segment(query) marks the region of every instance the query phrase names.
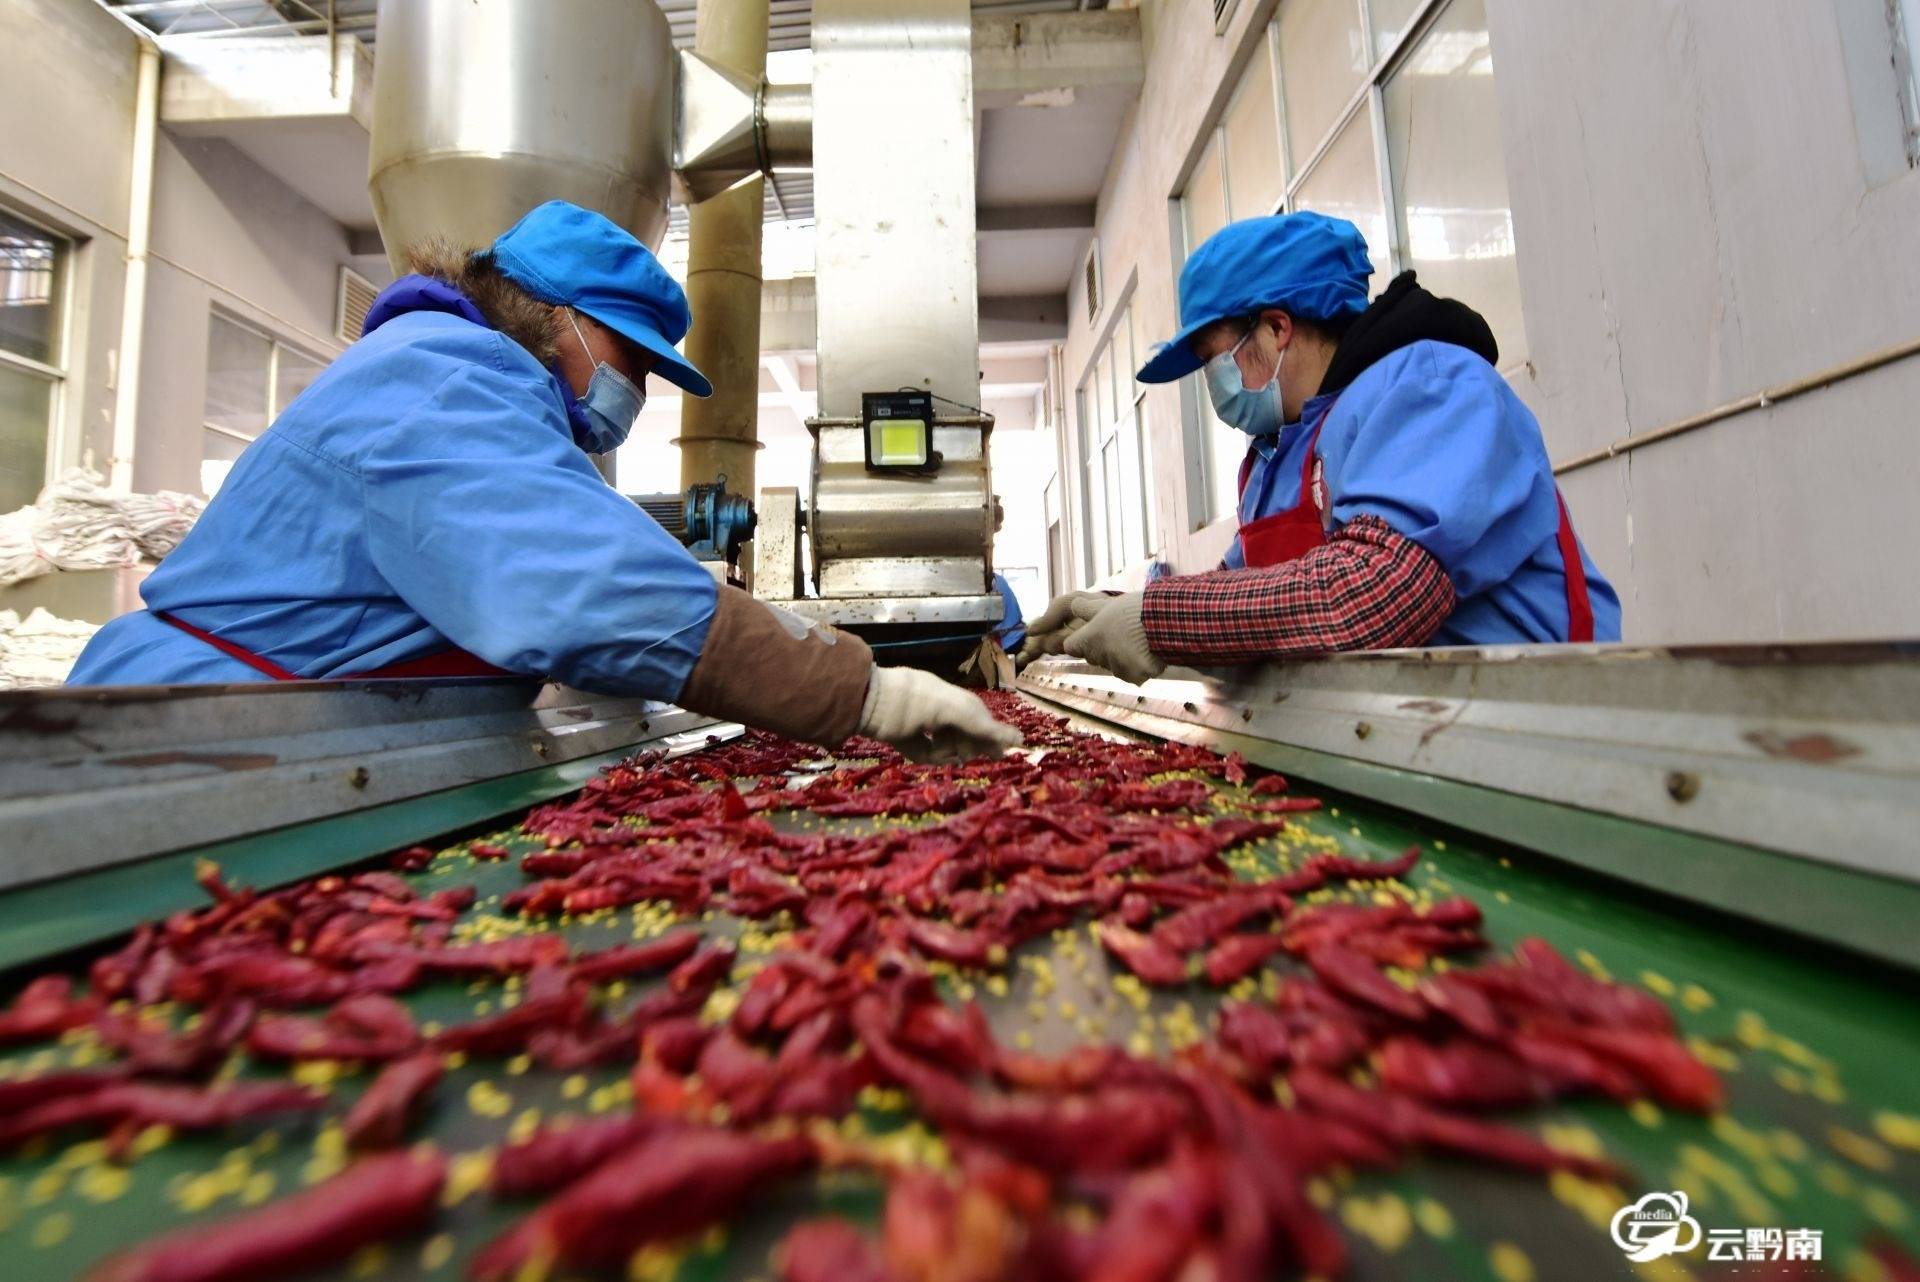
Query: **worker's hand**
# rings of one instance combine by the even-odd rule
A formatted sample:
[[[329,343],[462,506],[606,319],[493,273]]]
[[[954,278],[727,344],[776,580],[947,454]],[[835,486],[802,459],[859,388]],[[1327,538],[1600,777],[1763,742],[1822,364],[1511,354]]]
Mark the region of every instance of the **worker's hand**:
[[[980,698],[934,675],[914,669],[874,667],[858,732],[888,742],[912,760],[927,762],[956,762],[980,756],[995,756],[1022,743],[1019,732],[993,718]]]
[[[1148,643],[1143,620],[1144,593],[1132,593],[1107,600],[1065,644],[1066,653],[1102,668],[1131,683],[1140,684],[1162,675],[1168,665],[1154,655]]]
[[[1037,658],[1064,652],[1066,641],[1100,606],[1115,599],[1103,592],[1076,591],[1057,595],[1039,617],[1029,623],[1027,639],[1015,657],[1017,666],[1022,668]]]

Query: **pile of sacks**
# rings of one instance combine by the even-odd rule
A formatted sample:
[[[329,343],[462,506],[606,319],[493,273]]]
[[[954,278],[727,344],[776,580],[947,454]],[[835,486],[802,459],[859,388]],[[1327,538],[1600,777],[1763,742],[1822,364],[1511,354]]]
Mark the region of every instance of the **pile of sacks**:
[[[127,567],[141,558],[161,559],[180,542],[207,504],[203,497],[170,491],[134,495],[108,489],[99,478],[83,469],[73,469],[43,491],[34,504],[0,516],[0,588],[56,570],[81,570]]]
[[[85,645],[97,630],[96,624],[58,618],[42,608],[36,608],[23,620],[14,610],[0,610],[0,690],[63,684]]]

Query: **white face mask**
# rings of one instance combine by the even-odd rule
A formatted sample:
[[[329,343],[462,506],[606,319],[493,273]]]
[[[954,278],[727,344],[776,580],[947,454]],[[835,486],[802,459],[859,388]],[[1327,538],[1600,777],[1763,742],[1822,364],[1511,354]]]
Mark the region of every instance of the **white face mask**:
[[[1209,394],[1217,415],[1226,423],[1255,436],[1275,435],[1281,430],[1284,418],[1278,379],[1285,352],[1284,347],[1279,350],[1273,375],[1263,387],[1249,389],[1244,384],[1244,377],[1236,359],[1237,353],[1260,327],[1257,320],[1232,348],[1213,357],[1205,365],[1205,375]]]

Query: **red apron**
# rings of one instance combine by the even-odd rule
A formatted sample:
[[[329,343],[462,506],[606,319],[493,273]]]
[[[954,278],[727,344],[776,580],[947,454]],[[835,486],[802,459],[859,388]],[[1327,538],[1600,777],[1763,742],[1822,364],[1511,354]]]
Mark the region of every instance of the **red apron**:
[[[521,675],[496,667],[463,650],[454,648],[364,671],[324,679],[349,680],[388,678],[515,677]],[[308,680],[264,657],[167,614],[155,611],[156,618],[206,643],[276,681]]]
[[[1245,567],[1259,568],[1277,565],[1303,556],[1327,542],[1322,501],[1316,491],[1315,465],[1318,436],[1334,405],[1330,402],[1314,425],[1303,460],[1299,490],[1300,498],[1292,508],[1242,524],[1239,535]],[[1593,612],[1581,555],[1566,505],[1555,487],[1558,510],[1557,544],[1563,560],[1569,619],[1568,642],[1585,643],[1593,640]],[[1250,447],[1240,469],[1239,490],[1243,496],[1257,452]]]

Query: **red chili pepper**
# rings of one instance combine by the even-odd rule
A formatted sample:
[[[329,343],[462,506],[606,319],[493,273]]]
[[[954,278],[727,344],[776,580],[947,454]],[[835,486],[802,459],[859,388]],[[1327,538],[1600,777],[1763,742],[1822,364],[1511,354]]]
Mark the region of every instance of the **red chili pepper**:
[[[210,1224],[198,1224],[110,1258],[88,1272],[82,1282],[245,1282],[303,1272],[346,1260],[364,1247],[415,1232],[431,1220],[445,1179],[446,1161],[437,1154],[413,1151],[359,1160],[334,1178],[277,1202]]]
[[[429,1052],[394,1061],[386,1066],[356,1101],[343,1120],[343,1130],[349,1146],[356,1149],[388,1148],[398,1145],[404,1137],[409,1116],[424,1097],[431,1093],[445,1072],[440,1055]]]
[[[1544,1100],[1552,1094],[1547,1083],[1529,1069],[1523,1061],[1493,1046],[1465,1041],[1432,1044],[1412,1037],[1396,1036],[1382,1044],[1378,1052],[1378,1072],[1381,1088],[1414,1096],[1432,1103],[1475,1109],[1520,1108]]]
[[[1184,954],[1203,947],[1249,921],[1273,913],[1285,914],[1291,906],[1288,897],[1261,885],[1221,892],[1211,899],[1193,904],[1176,912],[1157,925],[1152,933],[1155,940],[1173,951]]]
[[[674,991],[681,992],[700,987],[710,987],[730,973],[736,956],[736,950],[729,946],[715,946],[690,956],[671,971],[668,977],[668,985]]]
[[[1412,1022],[1420,1021],[1425,1016],[1425,1006],[1417,996],[1389,980],[1370,960],[1338,944],[1326,944],[1309,951],[1307,959],[1316,976],[1332,991],[1360,1006]]]
[[[1214,986],[1224,987],[1235,983],[1258,970],[1272,957],[1285,949],[1286,942],[1283,936],[1275,934],[1238,934],[1224,937],[1207,952],[1204,965],[1207,981]]]
[[[1188,977],[1185,958],[1154,936],[1142,934],[1110,919],[1099,924],[1098,931],[1101,945],[1130,971],[1145,981],[1158,985],[1173,985],[1185,983]]]
[[[298,1087],[274,1083],[234,1083],[216,1090],[126,1081],[108,1084],[91,1091],[52,1098],[0,1121],[0,1151],[10,1149],[36,1136],[72,1126],[106,1130],[123,1123],[169,1126],[181,1130],[214,1130],[240,1120],[280,1112],[313,1110],[324,1106],[325,1097]]]
[[[391,857],[391,865],[398,870],[405,872],[416,872],[423,869],[432,862],[435,854],[432,848],[424,845],[417,845],[398,852]]]
[[[640,1116],[584,1119],[545,1125],[525,1139],[505,1145],[496,1156],[489,1175],[489,1188],[496,1197],[525,1197],[556,1191],[584,1176],[615,1155],[630,1150],[646,1138],[670,1124],[663,1118]]]
[[[430,1040],[433,1050],[457,1051],[486,1056],[510,1055],[527,1049],[531,1039],[542,1030],[578,1028],[590,1013],[583,986],[572,982],[562,968],[536,970],[529,978],[523,1000],[517,1005],[486,1017],[443,1029]]]
[[[814,1162],[813,1145],[802,1139],[765,1140],[713,1130],[670,1130],[651,1137],[608,1160],[486,1247],[472,1260],[467,1274],[476,1282],[499,1282],[516,1277],[529,1260],[545,1260],[570,1268],[609,1268],[622,1265],[638,1248],[651,1242],[683,1237],[728,1216],[776,1182],[807,1170]]]
[[[606,950],[577,958],[572,965],[572,973],[576,979],[589,983],[599,983],[641,975],[672,968],[688,958],[699,945],[702,936],[696,931],[680,931],[643,944]]]
[[[50,1039],[91,1021],[100,1009],[100,1002],[93,998],[74,998],[72,979],[61,975],[47,975],[32,981],[22,989],[9,1009],[0,1013],[0,1046]]]
[[[1254,796],[1270,796],[1288,792],[1290,785],[1284,776],[1277,774],[1269,774],[1254,782],[1249,791]]]
[[[499,976],[530,971],[565,963],[568,952],[567,942],[556,934],[512,936],[484,943],[439,947],[430,947],[377,943],[357,951],[360,961],[401,961],[415,963],[427,972],[441,975],[475,977]]]
[[[511,852],[507,847],[493,843],[475,842],[468,846],[468,854],[476,860],[487,861],[497,861],[507,859]]]
[[[970,932],[936,922],[916,918],[906,921],[906,936],[915,949],[927,956],[978,969],[993,969],[1005,963],[1006,949],[1003,944],[979,932]]]
[[[795,1225],[774,1249],[774,1266],[782,1282],[899,1282],[882,1261],[879,1245],[844,1219],[817,1219]]]
[[[1724,1103],[1724,1087],[1717,1074],[1693,1056],[1686,1047],[1669,1034],[1644,1029],[1564,1024],[1527,1026],[1533,1037],[1572,1045],[1586,1051],[1604,1063],[1630,1074],[1658,1101],[1669,1106],[1702,1113],[1716,1112]]]

